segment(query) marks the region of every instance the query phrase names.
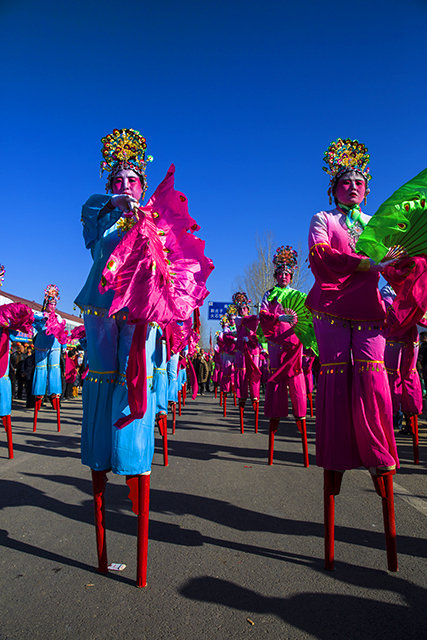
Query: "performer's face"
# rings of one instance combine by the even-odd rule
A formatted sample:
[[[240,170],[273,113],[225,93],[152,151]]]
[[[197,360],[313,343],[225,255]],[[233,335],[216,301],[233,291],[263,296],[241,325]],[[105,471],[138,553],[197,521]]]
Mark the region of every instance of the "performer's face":
[[[289,285],[292,279],[291,274],[285,271],[280,271],[275,274],[275,276],[276,280],[279,287],[285,287]]]
[[[362,175],[355,171],[350,171],[346,173],[339,179],[335,189],[335,195],[338,201],[345,205],[349,205],[360,204],[365,196],[366,188],[366,184]]]
[[[133,170],[125,169],[120,169],[114,176],[111,181],[112,194],[123,194],[131,196],[140,201],[143,191],[140,178]]]
[[[249,316],[249,307],[245,305],[245,306],[242,307],[242,316]]]

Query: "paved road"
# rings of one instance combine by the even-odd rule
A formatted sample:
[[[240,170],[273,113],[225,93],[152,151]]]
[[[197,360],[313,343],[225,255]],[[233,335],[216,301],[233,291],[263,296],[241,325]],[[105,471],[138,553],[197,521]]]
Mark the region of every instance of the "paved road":
[[[323,538],[322,471],[314,466],[314,420],[309,421],[310,469],[303,469],[299,436],[292,421],[284,421],[277,436],[276,461],[272,468],[266,465],[267,423],[262,421],[257,436],[249,426],[244,436],[239,432],[237,408],[230,407],[226,420],[212,395],[188,402],[174,436],[169,437],[169,468],[163,468],[159,439],[153,463],[150,517],[149,577],[146,590],[134,587],[136,556],[136,518],[130,509],[126,486],[122,478],[113,475],[107,491],[108,560],[127,564],[125,571],[104,576],[94,573],[95,553],[90,476],[79,460],[80,399],[63,404],[63,430],[58,435],[53,411],[43,408],[37,432],[32,434],[32,413],[17,402],[13,415],[15,459],[8,461],[5,434],[0,435],[0,543],[1,640],[54,639],[123,640],[263,638],[276,639],[407,639],[427,637],[426,603],[427,433],[424,422],[421,433],[421,465],[411,463],[411,438],[398,437],[402,468],[396,478],[396,508],[400,572],[387,573],[380,501],[365,470],[346,472],[336,509],[336,571],[323,571]]]

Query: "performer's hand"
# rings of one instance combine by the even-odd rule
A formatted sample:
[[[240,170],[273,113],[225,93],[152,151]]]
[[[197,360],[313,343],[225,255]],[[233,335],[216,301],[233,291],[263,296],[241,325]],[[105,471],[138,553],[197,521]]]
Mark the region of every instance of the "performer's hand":
[[[288,313],[290,314],[286,314],[286,313],[278,316],[279,321],[284,322],[286,322],[292,325],[293,324],[295,324],[296,320],[295,315]]]
[[[371,258],[370,261],[370,270],[372,271],[381,272],[387,267],[391,265],[396,262],[396,259],[391,259],[382,261],[378,264],[376,264]]]
[[[243,338],[243,342],[249,342],[249,338],[248,336],[244,336]]]
[[[112,195],[110,200],[114,208],[118,208],[124,213],[125,217],[131,217],[134,213],[134,211],[138,208],[139,204],[138,200],[129,195],[125,194],[116,194]]]

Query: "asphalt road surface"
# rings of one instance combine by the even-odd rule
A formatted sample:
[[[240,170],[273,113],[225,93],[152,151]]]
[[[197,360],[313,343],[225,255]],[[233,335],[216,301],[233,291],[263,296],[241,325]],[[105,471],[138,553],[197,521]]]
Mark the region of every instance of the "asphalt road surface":
[[[136,517],[131,511],[125,479],[111,474],[106,493],[108,561],[127,564],[124,571],[97,575],[90,472],[79,460],[81,399],[66,401],[62,407],[62,431],[57,434],[55,415],[49,407],[42,408],[36,433],[32,433],[32,411],[24,409],[24,402],[15,401],[12,416],[15,458],[8,461],[5,432],[0,434],[0,595],[0,640],[54,639],[125,640],[264,638],[273,639],[419,639],[427,637],[426,559],[427,485],[427,431],[425,421],[420,422],[420,465],[413,465],[411,437],[397,436],[401,468],[395,479],[399,573],[387,572],[381,503],[365,470],[346,472],[336,504],[335,572],[326,572],[323,567],[323,524],[322,471],[314,465],[314,419],[308,419],[310,469],[303,468],[300,438],[293,420],[283,420],[276,437],[274,466],[267,466],[267,421],[262,418],[258,435],[253,432],[253,411],[248,409],[246,434],[240,434],[237,408],[229,405],[226,419],[212,394],[188,401],[173,436],[169,433],[169,467],[163,467],[161,442],[157,433],[151,480],[148,586],[142,590],[135,587],[136,559]]]

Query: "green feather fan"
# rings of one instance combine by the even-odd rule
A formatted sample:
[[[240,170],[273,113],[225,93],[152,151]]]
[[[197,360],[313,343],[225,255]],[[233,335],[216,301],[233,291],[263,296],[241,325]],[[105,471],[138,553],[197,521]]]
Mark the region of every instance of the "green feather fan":
[[[356,251],[370,257],[378,263],[384,260],[408,256],[413,257],[418,255],[427,254],[427,211],[426,207],[427,193],[427,168],[413,179],[403,185],[386,200],[372,217],[361,234],[356,245]]]

